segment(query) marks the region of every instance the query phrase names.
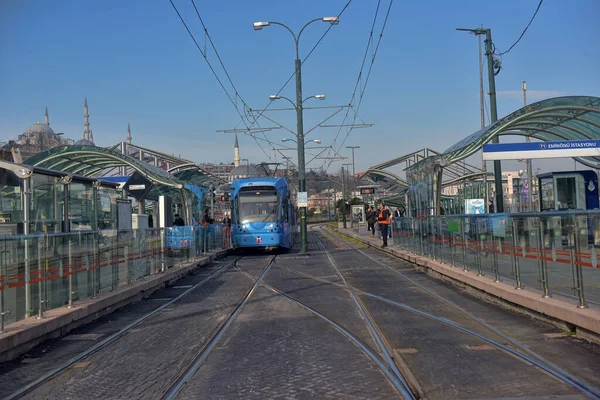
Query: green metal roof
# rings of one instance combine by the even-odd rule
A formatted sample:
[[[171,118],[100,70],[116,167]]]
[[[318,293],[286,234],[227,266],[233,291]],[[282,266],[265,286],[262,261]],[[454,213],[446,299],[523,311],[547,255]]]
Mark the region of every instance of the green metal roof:
[[[178,179],[191,183],[198,186],[208,186],[211,181],[215,181],[218,183],[225,183],[226,181],[213,175],[201,168],[197,164],[191,163],[179,165],[170,169],[169,171],[172,175]]]
[[[373,168],[369,168],[365,174],[374,182],[383,184],[387,190],[395,192],[403,193],[408,188],[408,184],[405,180],[393,173],[385,170],[377,169]]]
[[[126,167],[131,168],[138,172],[153,183],[177,190],[184,188],[184,182],[171,176],[165,171],[159,168],[134,158],[109,149],[99,147],[82,145],[59,146],[39,153],[25,161],[24,164],[33,166],[37,166],[90,177],[99,177],[108,170],[120,167]]]
[[[588,96],[567,96],[543,100],[526,106],[474,133],[452,146],[443,153],[442,157],[447,164],[453,163],[468,157],[480,150],[484,144],[491,142],[494,137],[505,135],[519,135],[545,141],[600,139],[600,98]],[[592,167],[597,167],[593,162],[600,163],[600,157],[585,157],[577,161]]]

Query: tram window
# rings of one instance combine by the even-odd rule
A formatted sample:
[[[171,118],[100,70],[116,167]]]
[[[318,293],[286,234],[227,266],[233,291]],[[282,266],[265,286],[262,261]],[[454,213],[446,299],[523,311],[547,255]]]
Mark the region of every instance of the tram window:
[[[255,191],[257,190],[240,191],[238,199],[238,218],[241,223],[256,222],[277,222],[279,217],[279,197],[277,191],[270,189],[272,190],[265,190]]]
[[[289,220],[289,204],[287,200],[283,201],[283,214],[285,222],[288,222]]]

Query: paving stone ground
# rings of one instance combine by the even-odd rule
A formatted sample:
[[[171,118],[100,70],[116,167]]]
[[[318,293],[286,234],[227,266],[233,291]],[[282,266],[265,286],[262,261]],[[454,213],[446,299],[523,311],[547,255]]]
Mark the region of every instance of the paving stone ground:
[[[292,399],[315,398],[376,399],[399,398],[399,394],[375,363],[358,347],[327,323],[293,301],[260,285],[211,353],[179,395],[183,399],[279,398]],[[600,385],[600,347],[561,334],[556,328],[476,298],[455,286],[417,271],[410,265],[375,250],[361,247],[362,254],[354,249],[357,245],[317,229],[309,233],[309,256],[298,255],[296,248],[278,255],[264,281],[328,317],[347,329],[362,343],[378,352],[375,342],[348,291],[327,283],[344,283],[329,261],[324,247],[352,286],[448,319],[499,341],[504,341],[466,316],[435,299],[406,279],[394,273],[380,263],[387,265],[466,309],[592,385]],[[274,253],[252,252],[203,286],[143,323],[110,345],[72,367],[28,396],[33,399],[158,399],[202,349],[250,289],[254,281],[243,273],[258,277],[273,257]],[[500,398],[531,398],[547,396],[563,399],[583,398],[577,391],[545,373],[471,336],[364,295],[358,295],[390,347],[409,369],[428,399]],[[210,266],[166,289],[156,292],[151,299],[130,306],[53,342],[40,346],[21,359],[0,366],[0,398],[23,385],[172,298],[240,255]],[[289,270],[321,278],[324,282],[294,273]]]

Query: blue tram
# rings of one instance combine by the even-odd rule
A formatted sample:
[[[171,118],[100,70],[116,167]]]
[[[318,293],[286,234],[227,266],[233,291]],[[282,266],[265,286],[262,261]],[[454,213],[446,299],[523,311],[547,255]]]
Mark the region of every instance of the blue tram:
[[[232,210],[231,218],[232,222],[231,232],[233,248],[248,248],[252,247],[267,248],[290,248],[296,229],[296,209],[291,199],[290,192],[285,178],[268,178],[255,178],[237,179],[233,181],[231,190]]]

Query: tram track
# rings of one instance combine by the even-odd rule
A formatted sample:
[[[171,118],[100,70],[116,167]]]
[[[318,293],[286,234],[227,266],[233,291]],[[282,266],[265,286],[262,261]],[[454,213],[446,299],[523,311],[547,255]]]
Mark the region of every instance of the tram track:
[[[44,374],[35,380],[8,395],[4,400],[10,400],[22,398],[42,387],[61,375],[74,366],[84,360],[101,351],[125,336],[164,311],[169,307],[185,298],[195,291],[203,286],[210,281],[219,276],[228,269],[236,265],[239,260],[244,257],[238,257],[217,269],[199,282],[188,288],[183,292],[156,308],[143,315],[107,337],[90,348],[74,356],[64,363]]]
[[[357,337],[350,331],[335,321],[299,299],[283,291],[268,283],[261,281],[261,285],[271,291],[283,297],[306,310],[315,316],[324,321],[331,326],[343,336],[359,348],[367,357],[373,361],[389,380],[399,393],[406,399],[416,399],[404,377],[397,369],[391,366],[387,360],[379,356],[376,351]],[[250,279],[256,279],[254,276],[238,268],[239,271]]]
[[[219,342],[221,338],[237,317],[254,293],[264,277],[268,272],[277,256],[273,256],[267,265],[262,271],[258,277],[254,278],[254,283],[234,309],[207,342],[194,357],[192,361],[176,379],[174,379],[170,386],[160,398],[164,400],[170,400],[176,398],[179,393],[183,390],[185,386],[200,368]],[[234,263],[234,268],[245,275],[249,276],[237,266],[237,259]]]
[[[417,309],[408,305],[353,287],[344,276],[337,264],[321,240],[322,246],[332,266],[340,275],[345,284],[341,284],[323,279],[277,264],[276,266],[286,270],[291,273],[341,288],[349,292],[354,299],[358,294],[375,299],[387,304],[441,323],[474,337],[484,341],[501,350],[516,357],[522,361],[533,365],[583,393],[589,397],[600,400],[600,391],[572,375],[527,347],[518,341],[470,313],[448,299],[428,289],[401,272],[369,255],[360,249],[349,247],[348,248],[360,254],[409,282],[431,297],[442,303],[451,309],[491,332],[498,337],[508,342],[519,350],[508,346],[475,331],[464,327],[457,323],[444,318]],[[332,233],[328,231],[321,225],[321,230],[326,237],[331,237]],[[318,226],[313,226],[313,231]]]

